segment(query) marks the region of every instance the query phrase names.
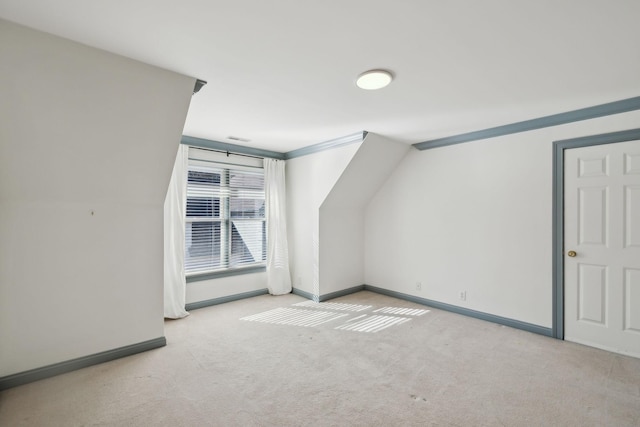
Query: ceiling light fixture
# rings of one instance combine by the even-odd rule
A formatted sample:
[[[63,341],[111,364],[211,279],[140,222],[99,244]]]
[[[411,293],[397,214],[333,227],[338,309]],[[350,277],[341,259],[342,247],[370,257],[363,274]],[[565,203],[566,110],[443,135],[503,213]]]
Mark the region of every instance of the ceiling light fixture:
[[[392,81],[393,77],[391,73],[386,70],[377,69],[375,70],[370,70],[363,73],[357,78],[356,84],[359,88],[367,90],[375,90],[380,89],[385,87]]]

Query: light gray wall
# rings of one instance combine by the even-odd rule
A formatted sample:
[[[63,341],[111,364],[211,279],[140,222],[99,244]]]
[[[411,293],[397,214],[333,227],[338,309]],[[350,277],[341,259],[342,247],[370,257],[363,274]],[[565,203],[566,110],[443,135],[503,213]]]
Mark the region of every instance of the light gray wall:
[[[364,284],[364,212],[362,207],[350,206],[348,207],[322,207],[319,216],[319,283],[320,295],[324,295]]]
[[[312,294],[319,294],[319,215],[320,207],[338,179],[345,169],[362,143],[354,143],[343,146],[292,159],[286,161],[287,213],[287,219],[290,266],[293,287]]]
[[[191,282],[186,284],[186,304],[220,298],[233,295],[260,290],[267,288],[267,279],[265,271],[245,274]]]
[[[547,327],[552,326],[552,141],[634,128],[640,123],[640,111],[424,151],[411,150],[367,206],[364,236],[366,284]],[[459,291],[467,291],[467,301],[459,300]],[[422,282],[422,291],[416,290],[416,282]]]
[[[194,79],[0,20],[0,237],[0,376],[3,376],[163,336],[163,202],[193,89]]]
[[[324,295],[364,284],[364,207],[411,147],[369,132],[364,141],[303,156],[287,161],[286,178],[287,182],[288,222],[290,265],[294,288],[316,295]]]
[[[364,223],[365,207],[371,198],[385,181],[410,149],[409,145],[392,140],[373,133],[369,133],[326,197],[320,208],[319,229],[320,294],[324,295],[364,284]]]

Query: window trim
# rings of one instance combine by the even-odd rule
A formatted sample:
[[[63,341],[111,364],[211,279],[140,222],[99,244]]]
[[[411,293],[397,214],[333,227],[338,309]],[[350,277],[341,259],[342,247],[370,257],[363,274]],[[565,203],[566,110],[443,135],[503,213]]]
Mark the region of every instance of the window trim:
[[[257,169],[264,173],[264,167],[255,165],[251,162],[229,162],[222,160],[219,156],[213,157],[219,153],[211,152],[197,148],[189,147],[189,151],[187,171],[189,171],[190,162],[194,160],[196,164],[212,164],[221,168],[227,173],[231,170],[235,170],[251,172]],[[232,276],[257,273],[266,272],[266,259],[262,261],[250,264],[246,264],[238,267],[223,267],[208,271],[188,273],[185,274],[186,283],[195,282]],[[229,214],[225,220],[225,215],[221,215],[221,222],[227,221],[230,227],[232,220]],[[185,212],[185,221],[183,221],[185,228],[187,223],[186,210]],[[266,217],[261,220],[266,224]]]
[[[207,280],[249,274],[266,272],[266,265],[262,264],[261,265],[257,265],[234,268],[228,268],[215,271],[191,274],[186,276],[186,283],[189,283]]]

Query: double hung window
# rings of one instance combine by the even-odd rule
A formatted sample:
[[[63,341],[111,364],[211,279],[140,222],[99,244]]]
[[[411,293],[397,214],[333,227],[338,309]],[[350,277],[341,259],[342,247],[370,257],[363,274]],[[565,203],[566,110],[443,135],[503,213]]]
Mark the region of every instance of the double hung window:
[[[186,215],[185,222],[185,269],[187,276],[266,265],[266,239],[264,178],[263,169],[259,168],[230,165],[190,159],[188,170]]]

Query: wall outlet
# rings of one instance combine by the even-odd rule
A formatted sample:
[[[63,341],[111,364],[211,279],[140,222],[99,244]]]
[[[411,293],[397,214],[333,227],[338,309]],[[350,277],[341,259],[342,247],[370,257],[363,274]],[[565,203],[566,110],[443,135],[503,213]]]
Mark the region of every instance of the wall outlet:
[[[415,288],[417,291],[421,291],[422,289],[422,283],[420,282],[416,282]]]
[[[459,299],[463,301],[466,301],[467,294],[466,291],[460,291],[459,294]]]

